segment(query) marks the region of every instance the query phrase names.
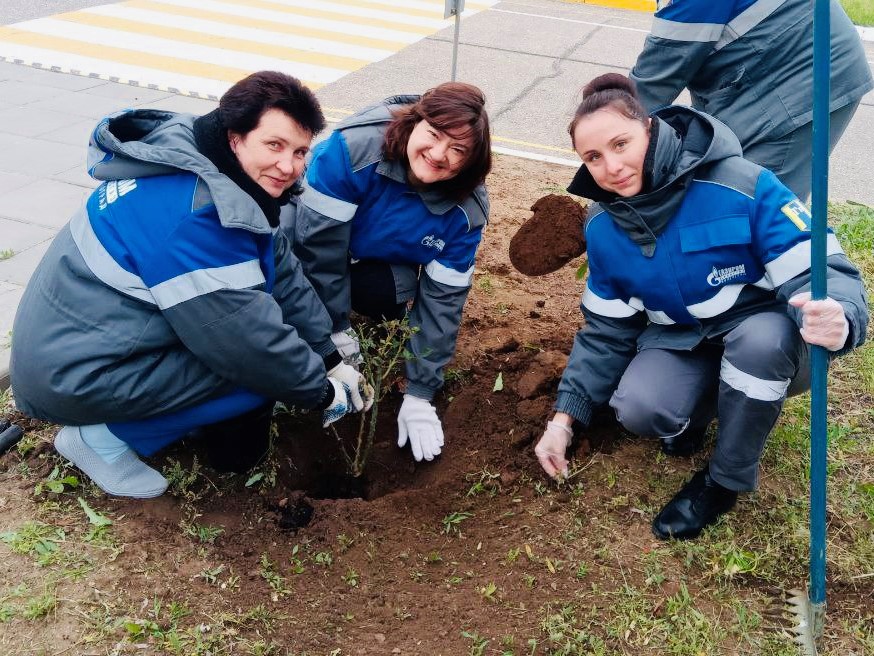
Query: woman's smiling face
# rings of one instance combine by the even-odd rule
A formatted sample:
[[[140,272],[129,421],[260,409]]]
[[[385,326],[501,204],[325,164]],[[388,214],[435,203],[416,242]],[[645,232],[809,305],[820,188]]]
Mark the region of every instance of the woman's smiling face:
[[[410,171],[410,182],[416,185],[427,185],[453,178],[460,172],[466,162],[472,146],[472,137],[459,138],[450,132],[443,132],[433,127],[426,120],[420,120],[409,135],[406,150]]]
[[[574,130],[574,147],[598,186],[623,197],[634,196],[641,192],[644,180],[644,161],[649,142],[649,125],[629,117],[608,106],[593,112],[579,119]]]
[[[244,135],[229,131],[229,143],[243,170],[273,198],[278,198],[296,182],[304,170],[305,158],[312,141],[312,134],[305,129],[286,113],[276,108],[271,108],[263,113],[256,127]]]

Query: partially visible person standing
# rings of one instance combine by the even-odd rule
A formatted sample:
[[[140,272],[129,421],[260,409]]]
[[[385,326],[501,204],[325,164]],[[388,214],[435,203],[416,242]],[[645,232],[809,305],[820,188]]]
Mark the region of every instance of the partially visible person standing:
[[[406,365],[407,387],[398,416],[399,447],[409,442],[415,460],[431,460],[441,452],[444,441],[442,425],[431,400],[443,384],[443,368],[453,356],[464,304],[472,283],[475,257],[490,210],[484,180],[491,168],[489,123],[483,93],[475,86],[455,82],[442,84],[421,95],[393,96],[342,121],[328,139],[316,146],[307,172],[305,189],[293,212],[283,213],[282,221],[309,278],[332,318],[335,343],[345,358],[359,358],[359,345],[350,327],[349,310],[374,318],[400,319],[409,313],[409,323],[416,330],[407,347],[413,357]]]
[[[10,369],[15,401],[23,413],[64,425],[55,438],[55,448],[110,495],[144,498],[162,495],[169,481],[137,457],[150,454],[196,430],[204,432],[214,467],[241,472],[255,464],[267,449],[271,412],[276,399],[301,408],[321,408],[325,425],[351,411],[366,408],[373,398],[362,376],[343,361],[330,338],[332,323],[278,228],[280,208],[295,192],[313,136],[325,126],[318,100],[300,81],[281,72],[262,71],[237,82],[222,96],[217,110],[200,117],[152,109],[122,111],[100,121],[91,137],[88,172],[103,182],[58,234],[27,286],[15,319]]]
[[[646,109],[651,112],[674,101],[685,86],[691,92],[692,106],[721,120],[738,135],[745,158],[769,169],[803,201],[809,197],[811,186],[813,82],[813,13],[811,0],[659,0],[650,34],[630,74]],[[831,0],[830,150],[835,147],[852,118],[864,94],[874,88],[874,82],[859,35],[838,1]]]

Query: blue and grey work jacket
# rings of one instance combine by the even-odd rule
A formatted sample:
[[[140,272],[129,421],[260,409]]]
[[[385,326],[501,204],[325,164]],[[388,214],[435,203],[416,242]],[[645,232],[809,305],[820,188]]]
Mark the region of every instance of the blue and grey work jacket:
[[[769,171],[741,157],[738,139],[720,122],[691,108],[670,106],[652,114],[656,136],[646,155],[652,161],[647,190],[633,197],[622,198],[599,190],[585,166],[581,167],[568,191],[601,201],[591,205],[585,227],[589,273],[581,305],[586,324],[578,333],[560,385],[555,408],[587,424],[594,405],[606,404],[635,353],[644,349],[691,350],[705,340],[716,340],[753,314],[768,311],[785,312],[800,325],[801,312],[786,303],[790,296],[810,289],[810,217],[804,204]],[[840,354],[863,343],[869,315],[860,273],[846,257],[832,229],[827,230],[827,294],[842,305],[851,329]]]
[[[335,332],[348,328],[351,303],[349,271],[350,260],[372,259],[388,263],[423,267],[418,280],[404,281],[395,275],[399,302],[414,298],[409,324],[419,330],[410,338],[409,349],[413,356],[406,364],[409,394],[430,400],[443,383],[443,368],[454,354],[463,308],[472,282],[475,256],[488,215],[488,200],[484,185],[461,203],[434,189],[418,190],[408,184],[405,163],[383,159],[384,134],[394,109],[416,102],[419,96],[396,96],[364,110],[340,123],[328,139],[316,146],[307,172],[305,189],[290,213],[282,213],[283,227],[294,242],[294,249],[331,317]]]
[[[660,0],[650,33],[630,75],[647,109],[651,111],[672,103],[684,87],[689,89],[694,107],[723,121],[736,133],[743,148],[767,140],[778,138],[812,121],[813,85],[813,16],[811,0]],[[837,0],[831,0],[831,46],[830,111],[834,111],[858,100],[874,86],[871,72],[858,34]]]
[[[192,406],[242,387],[269,398],[308,408],[320,402],[327,380],[322,356],[333,352],[328,314],[308,283],[283,233],[273,231],[259,205],[195,148],[192,116],[154,110],[132,110],[103,119],[94,130],[89,149],[89,172],[102,182],[55,239],[27,286],[15,320],[10,374],[20,410],[46,420],[72,425],[143,419]]]

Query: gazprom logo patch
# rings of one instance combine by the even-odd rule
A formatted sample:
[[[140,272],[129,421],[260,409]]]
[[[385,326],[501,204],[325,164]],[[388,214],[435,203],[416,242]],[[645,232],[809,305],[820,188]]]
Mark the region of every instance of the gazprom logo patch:
[[[424,246],[435,249],[439,252],[441,252],[445,246],[445,241],[441,239],[435,237],[435,235],[429,235],[424,237],[421,242]]]
[[[100,187],[98,201],[100,210],[105,209],[108,205],[113,203],[120,198],[136,188],[136,179],[125,179],[123,180],[115,180],[107,182]]]
[[[811,216],[806,206],[799,199],[795,199],[781,207],[781,211],[799,230],[807,232],[811,231]]]
[[[715,266],[706,279],[708,284],[715,287],[745,275],[745,265],[741,264],[735,266],[717,269]]]

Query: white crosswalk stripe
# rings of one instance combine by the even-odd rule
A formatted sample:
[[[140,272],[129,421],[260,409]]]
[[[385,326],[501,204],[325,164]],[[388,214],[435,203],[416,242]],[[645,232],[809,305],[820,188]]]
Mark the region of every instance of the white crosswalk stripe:
[[[400,3],[377,0],[130,0],[120,3],[97,6],[0,27],[0,59],[207,98],[217,98],[235,81],[256,70],[280,70],[296,76],[315,89],[385,57],[452,24],[443,18],[443,0],[411,0]],[[478,0],[466,3],[465,17],[494,5],[499,0]]]

